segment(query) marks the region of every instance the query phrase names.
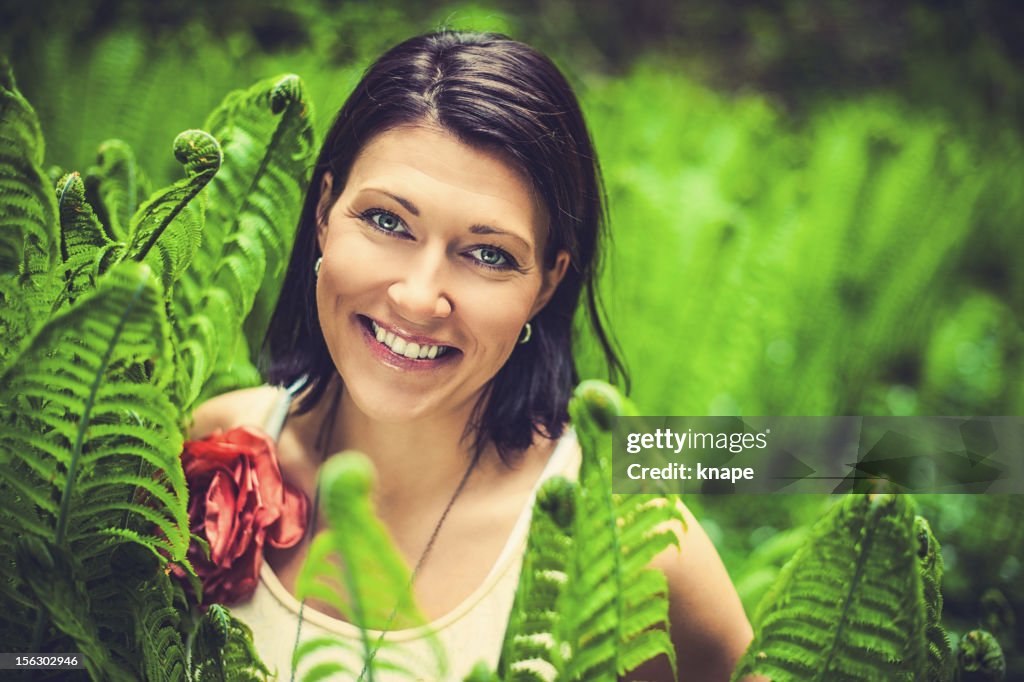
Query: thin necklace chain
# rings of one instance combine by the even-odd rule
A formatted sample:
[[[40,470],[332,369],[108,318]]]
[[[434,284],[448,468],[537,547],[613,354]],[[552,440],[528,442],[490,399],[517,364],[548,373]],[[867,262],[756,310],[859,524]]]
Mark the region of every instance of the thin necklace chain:
[[[391,625],[404,601],[405,595],[411,595],[415,579],[424,564],[451,509],[463,490],[477,462],[475,456],[471,461],[433,529],[426,545],[411,573],[407,587],[390,613],[378,638],[370,652],[358,679],[361,682],[365,679]],[[331,405],[330,416],[323,422],[317,438],[317,446],[321,459],[321,464],[326,461],[328,448],[332,438],[336,414],[341,392],[340,386],[334,394]],[[312,519],[308,535],[311,539],[315,535],[319,513],[319,504],[321,489],[318,479],[314,495]],[[304,619],[305,598],[300,603],[295,641],[293,648],[293,661],[300,642],[301,632]],[[292,665],[290,681],[294,682],[296,667]]]

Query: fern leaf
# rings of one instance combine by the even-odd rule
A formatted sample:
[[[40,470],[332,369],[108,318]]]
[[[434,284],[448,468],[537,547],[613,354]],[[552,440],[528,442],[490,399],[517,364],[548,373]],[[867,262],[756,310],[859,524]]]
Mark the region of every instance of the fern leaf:
[[[138,542],[152,551],[162,547],[171,559],[182,560],[188,547],[187,491],[179,459],[182,438],[177,428],[177,412],[162,390],[171,363],[162,295],[147,266],[125,262],[100,279],[96,289],[44,324],[0,378],[0,418],[6,427],[0,436],[3,476],[0,480],[0,512],[11,521],[0,538],[0,546],[10,547],[18,525],[35,529],[42,538],[79,556],[95,552],[97,533],[110,536],[109,551],[122,542]],[[95,559],[82,579],[92,581],[104,562]],[[151,533],[153,520],[164,530],[159,538]],[[148,375],[147,381],[129,381],[132,375]],[[163,501],[161,505],[140,504],[139,499]],[[131,368],[147,366],[145,373]]]
[[[544,483],[538,492],[515,599],[504,638],[498,669],[499,676],[510,681],[528,679],[522,675],[525,661],[545,661],[556,671],[564,668],[563,653],[559,649],[552,633],[556,630],[558,614],[555,609],[567,579],[567,560],[572,546],[571,533],[575,522],[577,486],[563,477],[553,477]]]
[[[101,640],[96,624],[89,611],[90,596],[82,579],[82,572],[72,554],[59,546],[35,537],[29,536],[19,541],[17,551],[17,562],[21,579],[35,593],[36,601],[47,613],[60,632],[71,638],[77,651],[82,653],[86,667],[94,679],[132,680],[130,671],[116,664],[108,654],[107,648]]]
[[[98,148],[97,167],[90,168],[84,180],[89,203],[94,207],[108,238],[113,241],[128,242],[131,217],[138,207],[145,183],[131,147],[121,140],[113,139],[103,142]]]
[[[296,647],[292,664],[294,669],[298,669],[300,663],[315,656],[321,661],[307,668],[301,678],[305,682],[313,682],[319,679],[327,679],[331,676],[344,674],[351,678],[357,678],[361,670],[354,670],[342,662],[347,656],[337,655],[332,655],[330,650],[340,648],[348,652],[352,652],[352,646],[350,642],[331,637],[315,637],[303,641]]]
[[[50,183],[43,171],[44,144],[41,129],[35,112],[17,89],[12,72],[5,58],[0,57],[0,368],[35,325],[44,318],[56,291],[53,275],[58,256],[57,210]]]
[[[314,148],[310,106],[298,77],[287,76],[258,83],[248,90],[230,93],[208,119],[207,128],[222,142],[225,158],[224,167],[208,188],[209,209],[204,230],[204,241],[182,287],[175,294],[176,315],[180,320],[178,338],[203,340],[189,345],[186,357],[190,378],[188,406],[198,398],[206,381],[212,377],[220,384],[203,392],[207,397],[225,389],[258,383],[259,377],[251,362],[252,351],[260,342],[280,287],[282,271],[291,245]],[[247,316],[249,333],[247,339],[241,332]]]
[[[306,96],[302,82],[296,75],[285,75],[258,83],[246,91],[231,93],[207,121],[208,128],[222,143],[229,163],[227,171],[211,188],[211,202],[217,212],[209,218],[220,225],[212,230],[228,243],[247,234],[253,246],[260,249],[266,260],[249,264],[259,270],[257,278],[263,284],[258,298],[243,299],[242,309],[247,313],[256,299],[261,305],[254,313],[261,334],[266,325],[280,286],[283,267],[292,241],[308,173],[315,151],[311,103]],[[216,276],[227,275],[235,269],[230,267]]]
[[[941,582],[943,570],[943,561],[940,547],[926,519],[918,515],[914,521],[914,532],[917,543],[917,553],[923,592],[923,597],[926,613],[926,634],[928,649],[928,681],[933,682],[951,682],[954,675],[955,665],[949,639],[941,623],[943,600],[941,590]]]
[[[181,632],[181,622],[184,609],[184,594],[180,586],[159,568],[161,562],[130,543],[118,546],[111,558],[113,579],[126,589],[118,590],[118,596],[129,600],[135,639],[140,650],[133,658],[146,679],[152,682],[171,682],[187,679],[188,667],[185,644]]]
[[[995,637],[985,630],[972,630],[964,635],[959,642],[958,657],[959,674],[958,682],[1000,682],[1005,678],[1006,666],[1005,659],[1002,649]]]
[[[675,651],[668,636],[667,584],[663,574],[646,566],[653,556],[676,540],[670,525],[648,527],[648,522],[683,522],[677,505],[639,496],[614,496],[611,491],[611,427],[615,416],[636,415],[636,409],[611,386],[599,381],[584,381],[577,387],[569,408],[584,454],[580,475],[579,511],[573,535],[575,550],[571,564],[568,586],[559,608],[565,617],[560,626],[559,638],[567,642],[572,652],[567,679],[615,680],[646,660],[664,654],[675,671]]]
[[[62,296],[73,302],[75,298],[94,287],[96,278],[120,255],[119,245],[109,239],[85,196],[85,186],[78,172],[63,176],[57,184],[57,193],[61,230],[61,255],[63,259],[66,282]]]
[[[869,680],[883,679],[904,680],[925,680],[927,667],[926,622],[911,504],[904,496],[858,496],[846,496],[811,532],[806,544],[784,568],[777,582],[764,598],[755,617],[755,638],[734,674],[736,680],[747,674],[762,674],[779,681],[818,679]]]
[[[131,220],[130,237],[125,257],[139,261],[146,260],[161,273],[165,288],[170,290],[172,284],[190,263],[201,239],[202,218],[190,214],[185,208],[212,179],[220,168],[223,157],[218,143],[211,135],[199,130],[189,130],[178,135],[173,144],[175,158],[184,166],[186,177],[153,195],[140,206]],[[159,255],[147,259],[155,246]]]
[[[212,604],[200,621],[193,646],[192,673],[193,680],[206,680],[222,682],[233,682],[241,680],[265,680],[269,678],[270,672],[257,654],[252,643],[252,634],[248,626],[233,617],[226,608],[218,604]]]

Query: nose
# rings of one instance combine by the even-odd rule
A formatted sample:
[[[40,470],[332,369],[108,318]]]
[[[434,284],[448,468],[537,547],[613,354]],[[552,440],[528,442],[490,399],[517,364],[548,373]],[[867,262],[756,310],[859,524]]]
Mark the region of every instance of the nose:
[[[425,250],[405,263],[405,269],[387,289],[388,297],[398,313],[411,322],[425,324],[435,319],[448,317],[452,312],[454,307],[449,293],[445,291],[444,277],[445,263],[443,254],[433,254]]]

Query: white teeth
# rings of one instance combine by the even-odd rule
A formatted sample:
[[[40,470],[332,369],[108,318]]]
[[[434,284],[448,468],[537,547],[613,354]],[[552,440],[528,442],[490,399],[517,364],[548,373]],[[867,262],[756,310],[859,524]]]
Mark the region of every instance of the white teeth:
[[[371,319],[371,328],[377,341],[389,347],[395,353],[410,359],[433,359],[445,353],[448,349],[444,346],[420,344],[406,340],[392,332],[387,331]]]

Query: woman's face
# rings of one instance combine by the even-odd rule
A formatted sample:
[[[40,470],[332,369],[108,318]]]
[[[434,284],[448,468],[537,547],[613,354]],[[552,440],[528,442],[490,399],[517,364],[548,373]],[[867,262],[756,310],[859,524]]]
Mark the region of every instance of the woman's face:
[[[465,415],[516,347],[522,328],[548,300],[567,269],[568,254],[560,251],[551,270],[543,264],[547,218],[527,179],[496,155],[468,146],[433,126],[392,128],[371,139],[354,161],[345,188],[317,230],[323,259],[316,287],[319,318],[328,349],[356,406],[370,418],[398,422],[430,416]],[[333,179],[328,173],[321,189],[321,207],[327,206]]]

